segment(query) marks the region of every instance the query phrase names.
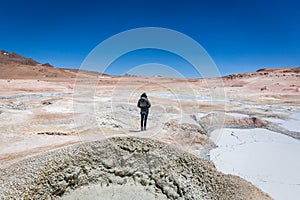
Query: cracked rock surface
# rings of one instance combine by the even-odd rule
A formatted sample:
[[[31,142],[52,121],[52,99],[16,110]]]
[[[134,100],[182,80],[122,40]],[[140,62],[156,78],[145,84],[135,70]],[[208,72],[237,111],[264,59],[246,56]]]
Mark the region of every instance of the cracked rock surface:
[[[258,189],[250,183],[236,176],[230,175],[226,175],[217,171],[213,164],[194,155],[180,150],[166,144],[151,139],[132,137],[115,137],[104,140],[84,143],[70,146],[38,155],[23,161],[7,169],[1,171],[0,182],[0,192],[2,199],[56,199],[60,198],[65,199],[71,199],[72,195],[83,198],[89,195],[90,199],[108,195],[110,199],[192,199],[196,200],[205,199],[271,199],[270,197]]]

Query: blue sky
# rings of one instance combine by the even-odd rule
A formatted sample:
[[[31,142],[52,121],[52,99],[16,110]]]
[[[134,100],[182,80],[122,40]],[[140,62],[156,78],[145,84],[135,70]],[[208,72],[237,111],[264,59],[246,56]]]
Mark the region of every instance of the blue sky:
[[[48,62],[58,67],[67,67],[78,68],[89,52],[99,43],[115,34],[129,29],[141,27],[162,27],[172,29],[183,33],[194,39],[205,48],[217,65],[222,75],[252,71],[262,68],[275,67],[293,67],[300,66],[300,2],[288,0],[271,1],[261,0],[230,0],[226,1],[176,0],[171,1],[163,0],[141,0],[137,1],[113,0],[108,1],[50,0],[39,1],[35,0],[11,0],[0,2],[0,49],[15,52],[43,63]],[[121,74],[126,72],[134,66],[149,62],[160,63],[174,67],[188,77],[195,77],[193,70],[186,70],[185,63],[176,56],[162,51],[146,50],[134,52],[130,55],[125,55],[115,62],[107,72],[111,74]]]

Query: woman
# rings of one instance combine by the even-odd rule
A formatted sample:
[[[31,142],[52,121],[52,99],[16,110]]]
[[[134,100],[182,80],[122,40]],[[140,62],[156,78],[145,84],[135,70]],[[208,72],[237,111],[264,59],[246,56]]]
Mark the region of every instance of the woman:
[[[146,130],[147,119],[148,117],[149,109],[151,106],[150,102],[147,97],[146,93],[143,93],[138,101],[137,106],[138,107],[142,110],[140,111],[141,117],[141,131]]]

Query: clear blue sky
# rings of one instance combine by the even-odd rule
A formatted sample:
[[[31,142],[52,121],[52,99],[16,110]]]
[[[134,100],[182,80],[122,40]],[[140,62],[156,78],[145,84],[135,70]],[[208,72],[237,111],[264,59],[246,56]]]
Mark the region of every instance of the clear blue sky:
[[[102,41],[115,34],[129,29],[148,26],[169,28],[183,33],[191,37],[201,44],[211,56],[217,65],[222,75],[252,71],[262,68],[271,67],[293,67],[300,66],[300,1],[282,0],[219,0],[210,0],[204,1],[198,0],[140,0],[134,1],[118,0],[95,1],[87,0],[82,1],[76,0],[7,0],[0,3],[0,49],[15,52],[43,63],[48,62],[58,67],[67,67],[78,68],[85,57],[92,49]],[[159,62],[163,64],[170,65],[177,63],[176,58],[158,51],[134,52],[138,56],[126,55],[117,62],[118,66],[108,72],[113,74],[124,73],[131,66],[141,64],[145,62]],[[186,76],[193,76],[192,72],[188,72]],[[139,61],[133,59],[139,57]]]

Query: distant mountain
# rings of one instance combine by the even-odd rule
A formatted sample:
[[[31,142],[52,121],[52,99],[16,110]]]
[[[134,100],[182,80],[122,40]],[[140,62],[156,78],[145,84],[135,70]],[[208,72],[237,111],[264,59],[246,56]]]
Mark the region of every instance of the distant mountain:
[[[23,56],[17,54],[13,52],[8,52],[4,50],[0,50],[0,79],[32,79],[55,78],[76,78],[80,71],[81,76],[79,77],[84,77],[88,78],[92,76],[94,77],[96,76],[103,77],[110,76],[102,73],[68,68],[57,68],[48,63],[42,64],[36,61],[31,58],[27,58]],[[254,76],[258,76],[262,74],[275,73],[300,73],[300,66],[295,68],[274,68],[260,69],[255,72],[251,72],[242,74],[233,74],[222,77],[225,79],[231,79],[247,77]],[[122,76],[127,77],[135,77],[136,75],[126,73]]]
[[[4,50],[0,50],[0,79],[32,79],[55,78],[76,78],[78,71],[86,77],[93,76],[108,76],[97,72],[92,72],[75,69],[57,68],[48,63],[42,64],[30,58],[24,57],[13,52],[8,52]]]

